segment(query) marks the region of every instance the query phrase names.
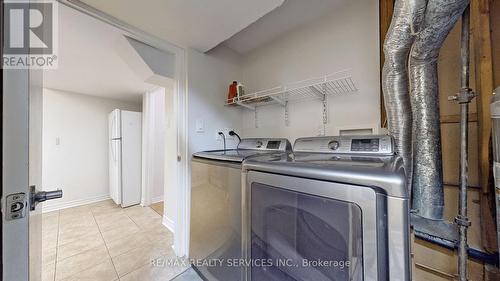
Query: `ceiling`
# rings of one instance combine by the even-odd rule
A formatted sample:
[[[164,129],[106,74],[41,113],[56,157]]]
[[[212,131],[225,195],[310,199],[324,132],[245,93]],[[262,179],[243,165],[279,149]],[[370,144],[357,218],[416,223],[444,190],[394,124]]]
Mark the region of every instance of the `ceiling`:
[[[146,5],[144,1],[132,0],[80,0],[80,1],[129,24],[169,42],[185,47],[190,47],[202,52],[206,52],[232,36],[282,4],[284,0],[153,0],[148,0]],[[78,0],[71,1],[76,3]]]
[[[140,102],[143,93],[155,87],[145,83],[143,79],[136,75],[119,55],[116,51],[118,43],[122,45],[124,41],[120,32],[111,26],[63,5],[59,5],[59,42],[58,69],[44,71],[44,87],[60,90],[79,93],[132,102]]]
[[[286,0],[283,5],[267,14],[241,31],[234,35],[223,43],[226,46],[243,55],[269,42],[283,34],[300,26],[304,25],[330,13],[344,3],[346,3],[350,0]]]
[[[214,0],[148,0],[148,5],[136,0],[83,0],[85,3],[167,41],[186,47],[191,47],[203,52],[210,50],[221,43],[241,54],[245,54],[269,42],[283,34],[329,13],[347,0]],[[49,88],[133,102],[140,102],[143,93],[155,87],[144,80],[134,72],[117,51],[125,41],[118,29],[75,10],[64,5],[59,5],[59,42],[58,69],[44,71],[44,86]]]

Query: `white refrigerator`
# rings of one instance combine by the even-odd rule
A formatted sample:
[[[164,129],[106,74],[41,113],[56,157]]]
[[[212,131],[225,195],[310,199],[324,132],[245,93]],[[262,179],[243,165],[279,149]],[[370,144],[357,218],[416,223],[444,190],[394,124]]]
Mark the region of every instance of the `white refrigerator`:
[[[142,114],[139,112],[135,112],[116,109],[109,114],[109,178],[110,196],[116,204],[126,207],[139,204],[141,200],[141,174],[142,170],[141,166],[142,162]]]

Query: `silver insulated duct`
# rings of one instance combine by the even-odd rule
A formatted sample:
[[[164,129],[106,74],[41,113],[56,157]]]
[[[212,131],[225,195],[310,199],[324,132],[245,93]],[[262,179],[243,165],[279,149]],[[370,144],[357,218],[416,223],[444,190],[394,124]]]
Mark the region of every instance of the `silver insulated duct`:
[[[429,0],[427,6],[422,27],[415,39],[410,53],[409,66],[411,106],[413,113],[413,177],[412,181],[413,199],[413,207],[421,217],[440,220],[443,216],[444,200],[440,127],[437,62],[440,49],[445,39],[469,3],[469,0]]]
[[[384,46],[385,61],[382,73],[382,87],[387,115],[389,132],[394,137],[396,146],[396,152],[402,156],[407,176],[407,185],[411,195],[412,169],[412,144],[411,140],[412,126],[412,113],[410,103],[409,91],[408,64],[408,56],[416,34],[424,17],[427,0],[397,0],[395,3],[393,17],[385,39]]]

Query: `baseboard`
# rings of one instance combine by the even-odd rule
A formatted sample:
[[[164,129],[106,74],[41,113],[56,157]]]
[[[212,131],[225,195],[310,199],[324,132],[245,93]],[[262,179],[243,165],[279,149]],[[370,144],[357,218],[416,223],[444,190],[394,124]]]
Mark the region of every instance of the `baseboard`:
[[[110,195],[103,195],[101,196],[100,196],[89,198],[74,200],[65,202],[55,203],[47,206],[43,205],[42,208],[42,213],[44,213],[70,208],[93,203],[110,199]]]
[[[166,216],[164,215],[162,220],[162,224],[173,233],[174,233],[174,231],[175,225],[173,221]]]
[[[163,194],[162,196],[158,196],[151,199],[151,202],[152,204],[164,201]]]

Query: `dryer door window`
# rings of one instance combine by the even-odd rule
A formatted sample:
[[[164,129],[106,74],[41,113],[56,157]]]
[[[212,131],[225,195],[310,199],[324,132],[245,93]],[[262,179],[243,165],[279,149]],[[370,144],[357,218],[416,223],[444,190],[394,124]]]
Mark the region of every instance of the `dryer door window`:
[[[363,280],[362,231],[362,211],[356,204],[302,193],[283,189],[253,182],[251,190],[251,280]]]

